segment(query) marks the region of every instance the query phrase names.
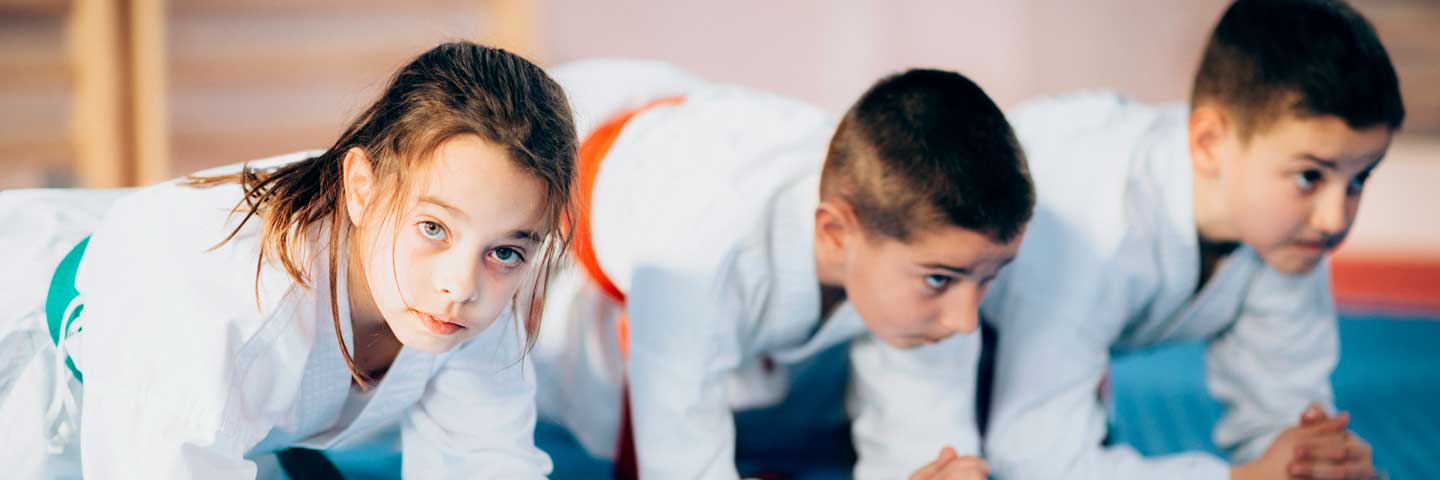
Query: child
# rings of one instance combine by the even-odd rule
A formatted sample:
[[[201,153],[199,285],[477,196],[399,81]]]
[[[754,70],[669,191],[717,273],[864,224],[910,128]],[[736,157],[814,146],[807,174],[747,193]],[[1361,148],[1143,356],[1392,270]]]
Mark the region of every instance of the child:
[[[547,311],[551,316],[536,352],[542,414],[568,427],[594,455],[615,456],[623,477],[630,422],[640,478],[736,478],[733,411],[777,402],[786,396],[785,368],[852,338],[854,439],[860,457],[854,473],[861,478],[908,476],[925,466],[924,479],[963,470],[983,476],[983,463],[943,447],[974,455],[978,447],[971,404],[954,400],[970,389],[978,346],[970,332],[976,328],[978,303],[990,280],[1017,249],[1034,200],[1025,161],[1002,114],[978,86],[956,73],[917,69],[883,79],[863,95],[837,126],[831,117],[805,104],[741,88],[709,84],[659,64],[595,61],[556,69],[556,75],[575,101],[578,125],[594,125],[583,144],[574,268],[558,276]]]
[[[988,296],[981,311],[998,331],[993,399],[984,451],[997,476],[1016,479],[1085,478],[1371,478],[1369,447],[1345,428],[1346,418],[1309,411],[1302,426],[1292,425],[1311,404],[1333,407],[1328,379],[1338,359],[1337,322],[1324,255],[1342,241],[1352,225],[1366,179],[1380,161],[1404,115],[1395,72],[1372,27],[1348,5],[1329,0],[1240,0],[1228,8],[1211,37],[1195,79],[1190,107],[1151,107],[1106,94],[1073,95],[1017,107],[1010,117],[1030,158],[1040,202],[1021,253]],[[1214,433],[1215,444],[1231,453],[1235,466],[1205,453],[1188,453],[1145,460],[1126,446],[1105,447],[1106,415],[1101,406],[1109,354],[1184,338],[1207,340],[1207,386],[1227,409]]]
[[[441,45],[417,57],[397,73],[378,101],[350,125],[331,148],[318,155],[289,156],[244,169],[225,167],[123,196],[56,269],[53,255],[45,272],[16,272],[26,285],[53,281],[48,296],[5,306],[5,342],[27,343],[36,354],[3,370],[21,372],[13,386],[0,391],[0,414],[8,444],[0,459],[7,475],[174,478],[255,478],[255,457],[288,446],[329,449],[388,424],[401,423],[404,474],[409,477],[541,478],[551,469],[548,457],[533,446],[534,382],[523,356],[541,312],[529,302],[539,302],[548,267],[567,245],[560,233],[574,175],[575,133],[563,91],[536,66],[508,52],[465,42]],[[54,246],[20,242],[21,252],[52,252]]]

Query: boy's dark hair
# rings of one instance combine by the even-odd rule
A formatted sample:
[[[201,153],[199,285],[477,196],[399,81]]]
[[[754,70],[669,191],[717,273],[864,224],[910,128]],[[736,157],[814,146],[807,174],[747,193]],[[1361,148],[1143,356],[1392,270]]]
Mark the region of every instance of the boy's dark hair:
[[[1191,98],[1192,108],[1213,101],[1231,112],[1242,140],[1270,126],[1286,114],[1309,116],[1334,115],[1356,129],[1384,125],[1393,130],[1400,128],[1405,115],[1397,76],[1387,53],[1370,23],[1349,5],[1340,0],[1238,0],[1223,15],[1208,41],[1194,83]]]
[[[1034,193],[1024,154],[1005,116],[978,85],[956,72],[916,69],[884,78],[869,89],[844,116],[830,144],[821,179],[821,199],[842,198],[852,206],[865,231],[883,234],[907,242],[913,233],[946,224],[980,232],[1007,243],[1021,231],[1033,212]]]

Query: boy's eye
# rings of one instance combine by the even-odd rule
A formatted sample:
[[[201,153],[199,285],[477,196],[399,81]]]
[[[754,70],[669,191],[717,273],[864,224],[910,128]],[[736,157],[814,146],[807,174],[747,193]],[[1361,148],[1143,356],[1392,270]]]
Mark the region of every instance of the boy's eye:
[[[514,248],[506,247],[501,247],[494,250],[490,253],[491,257],[507,267],[512,267],[518,265],[524,261],[523,255]]]
[[[1323,174],[1318,170],[1306,170],[1295,175],[1295,180],[1297,187],[1304,191],[1309,191],[1315,188],[1316,184],[1323,178]]]
[[[1353,178],[1347,187],[1348,193],[1353,194],[1359,193],[1363,188],[1370,174],[1369,170],[1358,174]]]
[[[944,275],[934,274],[924,276],[924,281],[927,286],[933,289],[942,289],[948,285],[952,281],[952,277]]]
[[[438,241],[442,241],[446,239],[448,235],[446,228],[435,222],[431,221],[422,221],[417,226],[421,235],[428,239]]]

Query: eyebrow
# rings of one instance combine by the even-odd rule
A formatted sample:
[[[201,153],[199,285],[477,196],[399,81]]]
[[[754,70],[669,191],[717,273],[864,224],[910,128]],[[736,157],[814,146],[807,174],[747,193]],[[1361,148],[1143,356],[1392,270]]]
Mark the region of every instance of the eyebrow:
[[[422,203],[427,203],[441,208],[458,217],[465,220],[469,219],[467,214],[463,211],[437,198],[429,196],[422,196],[419,201]],[[516,229],[503,236],[503,238],[510,240],[522,240],[535,243],[539,243],[543,240],[540,235],[534,231]]]
[[[956,267],[940,264],[924,264],[921,266],[930,269],[946,270],[961,275],[970,275],[971,271],[965,268]]]
[[[937,263],[929,263],[927,264],[922,264],[922,267],[932,269],[945,270],[960,275],[970,275],[974,272],[967,268],[958,267]],[[1015,257],[1011,257],[1000,264],[996,271],[1002,270],[1007,266],[1014,261]]]
[[[1338,170],[1339,168],[1337,161],[1322,158],[1312,154],[1304,153],[1299,156],[1300,159],[1308,161],[1330,170]]]
[[[515,240],[522,240],[532,242],[537,244],[541,242],[541,237],[535,232],[527,230],[514,230],[508,234],[505,238]]]
[[[429,196],[422,196],[419,201],[422,203],[428,203],[441,208],[456,216],[468,221],[469,219],[467,214],[463,211],[437,198]]]

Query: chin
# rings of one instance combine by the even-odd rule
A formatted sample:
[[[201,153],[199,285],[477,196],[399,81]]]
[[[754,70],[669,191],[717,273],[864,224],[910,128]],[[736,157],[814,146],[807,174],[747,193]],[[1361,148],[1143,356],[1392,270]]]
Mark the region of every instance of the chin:
[[[411,331],[404,334],[397,333],[396,337],[405,348],[409,348],[433,354],[439,354],[447,352],[459,343],[449,338],[440,338],[422,331]]]
[[[891,347],[908,350],[923,346],[926,343],[909,337],[892,337],[875,334],[875,337],[883,343]]]
[[[1321,264],[1325,256],[1324,254],[1312,255],[1308,255],[1296,253],[1284,252],[1279,254],[1270,256],[1264,259],[1266,263],[1272,269],[1282,273],[1294,275],[1306,274],[1314,270],[1317,266]]]

